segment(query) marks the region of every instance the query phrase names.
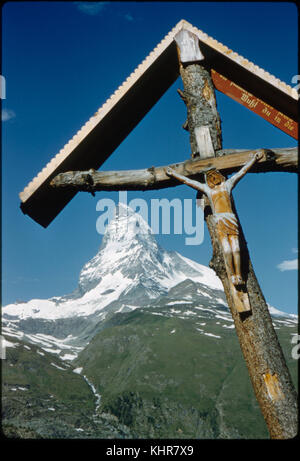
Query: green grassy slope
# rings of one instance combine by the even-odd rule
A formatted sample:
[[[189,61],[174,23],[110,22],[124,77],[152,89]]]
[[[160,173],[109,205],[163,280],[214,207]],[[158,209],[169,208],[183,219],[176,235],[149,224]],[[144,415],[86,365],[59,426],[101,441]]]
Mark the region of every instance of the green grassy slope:
[[[82,376],[73,372],[74,367],[67,363],[62,361],[56,356],[32,345],[26,344],[19,340],[17,345],[6,349],[6,359],[2,361],[2,431],[5,436],[11,438],[59,438],[98,437],[102,438],[121,437],[128,432],[120,430],[117,423],[110,416],[106,417],[94,418],[95,404],[95,397],[91,388]]]
[[[176,314],[170,316],[170,306],[158,306],[115,315],[107,321],[74,362],[63,361],[57,356],[19,339],[14,342],[16,347],[7,347],[6,359],[2,361],[2,430],[7,437],[30,438],[191,438],[205,439],[230,438],[268,438],[268,433],[256,401],[232,323],[224,317],[216,318],[210,309],[202,310],[192,309],[189,304],[176,305]],[[283,325],[276,330],[295,384],[297,386],[297,363],[291,356],[291,334],[296,333],[296,326]],[[97,393],[101,394],[101,404],[96,413],[96,397],[83,375],[95,386]],[[74,372],[75,367],[82,367],[81,375]]]
[[[251,386],[248,374],[234,330],[225,328],[214,319],[205,319],[205,326],[193,319],[169,318],[156,314],[152,307],[152,314],[145,309],[133,311],[132,313],[116,315],[79,356],[75,363],[84,368],[84,372],[94,384],[102,396],[102,410],[111,412],[119,418],[122,423],[130,427],[136,437],[201,438],[268,438],[268,434]],[[279,336],[286,351],[290,345],[289,341],[291,330],[286,328]],[[290,358],[289,364],[295,379],[296,375],[296,363]],[[208,336],[203,333],[208,331],[215,336]],[[160,313],[159,307],[156,313]]]

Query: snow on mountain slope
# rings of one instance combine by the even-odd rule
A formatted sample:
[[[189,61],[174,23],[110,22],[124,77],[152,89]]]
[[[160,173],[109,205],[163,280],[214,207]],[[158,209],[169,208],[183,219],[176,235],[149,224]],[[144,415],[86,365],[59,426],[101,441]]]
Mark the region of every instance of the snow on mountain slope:
[[[115,217],[108,225],[99,250],[95,256],[85,264],[80,273],[78,287],[69,295],[47,299],[33,299],[28,302],[11,304],[2,308],[2,334],[7,336],[10,343],[20,340],[39,346],[42,350],[56,354],[65,360],[73,360],[89,342],[97,332],[105,320],[115,313],[129,312],[137,308],[144,309],[154,315],[184,319],[192,318],[199,333],[215,338],[214,334],[206,324],[213,322],[217,325],[221,323],[225,329],[234,328],[221,282],[212,270],[183,256],[176,252],[166,251],[158,245],[151,229],[141,217],[125,206],[119,206]],[[269,305],[270,312],[273,317],[275,328],[294,327],[297,322],[297,316],[283,313]]]
[[[3,308],[4,317],[13,316],[23,319],[30,318],[55,319],[90,315],[101,310],[124,295],[134,294],[134,298],[145,297],[153,299],[168,291],[172,287],[188,278],[192,280],[222,291],[222,285],[219,279],[211,269],[188,259],[175,252],[167,251],[159,247],[150,228],[140,215],[136,214],[129,208],[122,205],[117,208],[116,216],[108,225],[98,252],[90,261],[86,263],[80,273],[78,286],[76,290],[69,295],[61,297],[54,297],[46,300],[38,299],[33,299],[25,303],[17,303],[8,305]]]

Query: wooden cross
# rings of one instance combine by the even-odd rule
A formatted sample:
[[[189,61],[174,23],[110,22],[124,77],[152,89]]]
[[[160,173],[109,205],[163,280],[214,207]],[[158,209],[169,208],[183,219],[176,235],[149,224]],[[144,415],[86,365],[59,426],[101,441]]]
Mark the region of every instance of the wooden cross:
[[[206,184],[201,183],[190,179],[177,173],[173,170],[169,168],[165,171],[168,175],[197,190],[206,195],[213,214],[217,236],[222,249],[227,276],[233,301],[238,312],[247,312],[251,310],[249,299],[245,286],[245,278],[242,273],[241,268],[241,262],[239,242],[239,233],[237,217],[233,212],[231,203],[232,199],[231,192],[239,180],[249,171],[252,166],[258,159],[262,158],[263,154],[258,152],[233,176],[225,181],[225,177],[217,169],[211,169],[206,172]],[[206,137],[209,138],[209,130]]]
[[[213,255],[210,265],[221,279],[234,322],[241,349],[245,359],[254,391],[269,430],[271,438],[291,438],[297,434],[297,397],[271,318],[266,302],[254,272],[243,232],[230,191],[235,183],[247,172],[274,171],[297,172],[297,149],[260,149],[252,151],[240,150],[223,150],[220,118],[216,107],[215,86],[221,90],[228,86],[227,78],[216,72],[205,58],[207,50],[199,46],[199,38],[183,22],[174,35],[179,61],[179,69],[184,88],[179,94],[187,106],[187,121],[183,127],[189,131],[192,154],[192,158],[184,162],[161,167],[126,171],[98,172],[92,168],[82,171],[69,171],[65,168],[60,174],[50,173],[46,187],[49,192],[57,190],[66,194],[66,203],[77,191],[122,190],[145,190],[177,186],[181,181],[197,189],[204,201],[204,215],[213,246]],[[271,122],[296,137],[296,125],[290,118],[274,109]],[[257,107],[264,102],[250,93],[244,92],[242,100],[243,105]],[[234,84],[229,86],[232,92],[239,92],[240,86]],[[292,112],[291,107],[281,100],[281,105]],[[241,170],[228,180],[226,175]],[[207,173],[205,183],[202,174]]]

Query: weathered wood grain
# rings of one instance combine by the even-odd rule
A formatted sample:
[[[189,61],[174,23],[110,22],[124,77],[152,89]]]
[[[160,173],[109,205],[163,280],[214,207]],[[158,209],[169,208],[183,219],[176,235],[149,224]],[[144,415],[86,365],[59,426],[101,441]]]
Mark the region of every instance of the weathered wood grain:
[[[236,171],[257,151],[263,151],[264,155],[249,173],[271,172],[269,171],[280,172],[297,172],[298,168],[298,148],[289,148],[274,149],[240,150],[236,151],[228,150],[221,150],[216,153],[217,157],[201,159],[188,160],[184,162],[158,167],[152,167],[147,169],[116,171],[97,171],[93,170],[83,171],[72,171],[61,173],[53,178],[50,184],[55,188],[68,188],[78,191],[125,190],[138,190],[157,189],[175,186],[181,184],[166,174],[166,170],[169,166],[177,172],[186,176],[191,177],[199,175],[208,168],[214,167],[227,175]]]
[[[195,130],[195,135],[196,141],[198,148],[199,155],[201,159],[206,158],[213,157],[215,156],[215,152],[212,143],[209,127],[207,126],[202,126],[200,127],[196,127]]]
[[[195,62],[200,61],[204,59],[204,57],[199,47],[199,39],[197,36],[186,29],[182,29],[176,34],[174,38],[178,47],[179,53],[180,53],[179,58],[182,63]]]

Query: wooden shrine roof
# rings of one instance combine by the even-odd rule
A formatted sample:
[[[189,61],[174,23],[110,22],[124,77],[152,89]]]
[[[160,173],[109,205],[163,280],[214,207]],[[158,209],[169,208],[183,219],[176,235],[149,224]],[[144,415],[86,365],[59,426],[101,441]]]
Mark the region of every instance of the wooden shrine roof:
[[[22,211],[44,227],[48,226],[52,221],[74,196],[76,192],[51,188],[49,184],[52,178],[59,173],[72,170],[79,170],[98,169],[134,128],[179,76],[179,68],[176,44],[174,38],[179,31],[183,29],[190,31],[199,38],[200,48],[206,63],[223,76],[241,87],[293,120],[297,120],[298,100],[297,91],[201,31],[182,19],[165,37],[98,110],[25,188],[20,194]]]

